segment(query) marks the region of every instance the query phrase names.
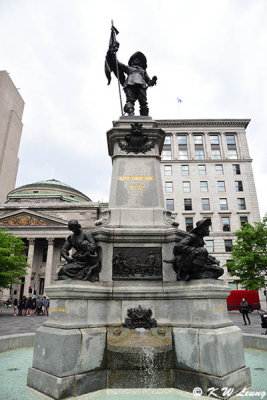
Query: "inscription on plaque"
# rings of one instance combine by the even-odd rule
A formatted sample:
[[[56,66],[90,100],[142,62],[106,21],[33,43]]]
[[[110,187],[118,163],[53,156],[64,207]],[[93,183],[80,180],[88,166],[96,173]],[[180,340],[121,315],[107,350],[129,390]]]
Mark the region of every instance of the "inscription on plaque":
[[[113,280],[162,280],[162,256],[160,247],[143,247],[139,248],[127,247],[122,248],[118,247],[113,249]]]
[[[154,180],[154,176],[119,176],[119,181],[122,181],[129,182],[130,185],[129,186],[131,190],[146,190],[147,186],[144,184],[149,181],[151,181],[150,182]]]

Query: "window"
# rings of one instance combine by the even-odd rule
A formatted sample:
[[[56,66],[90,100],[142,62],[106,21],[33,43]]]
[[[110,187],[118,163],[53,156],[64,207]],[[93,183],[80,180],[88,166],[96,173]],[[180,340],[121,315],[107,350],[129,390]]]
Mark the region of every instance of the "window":
[[[219,200],[220,206],[220,210],[228,210],[228,208],[227,199],[225,198],[220,198]]]
[[[188,158],[188,151],[186,150],[179,150],[179,158],[182,160],[187,160]]]
[[[201,200],[202,206],[202,210],[210,210],[210,203],[209,198],[202,198]]]
[[[217,164],[215,165],[216,173],[216,174],[221,175],[225,174],[223,172],[223,165],[221,164]]]
[[[171,145],[171,137],[169,136],[165,136],[164,145]]]
[[[222,228],[224,232],[229,232],[231,230],[230,227],[230,218],[228,217],[222,217]]]
[[[202,145],[203,143],[202,135],[194,135],[194,144],[198,144]]]
[[[47,260],[47,254],[48,248],[43,248],[42,257],[42,262],[46,262]]]
[[[184,199],[184,209],[187,210],[192,210],[192,199]]]
[[[237,151],[234,149],[230,149],[228,150],[229,158],[232,159],[236,159],[237,157]]]
[[[187,136],[185,135],[179,135],[178,138],[178,144],[181,145],[187,145]]]
[[[208,182],[206,181],[201,181],[200,184],[200,191],[203,192],[207,192],[208,190]]]
[[[212,159],[220,159],[221,157],[220,149],[212,149],[211,151]]]
[[[210,135],[210,143],[213,145],[219,145],[219,136],[217,135]]]
[[[202,149],[198,149],[200,150],[195,150],[196,159],[199,160],[204,160],[204,150]]]
[[[162,153],[162,159],[165,160],[170,160],[172,159],[172,155],[171,150],[163,150]]]
[[[240,225],[243,226],[248,222],[248,220],[247,216],[240,216]]]
[[[174,200],[172,199],[166,199],[166,206],[167,210],[172,211],[174,211]]]
[[[45,280],[44,278],[40,278],[39,291],[39,295],[42,295],[44,292],[44,286]]]
[[[238,201],[238,209],[241,210],[245,210],[246,208],[245,199],[243,198],[239,198],[237,199]]]
[[[241,174],[240,167],[240,165],[238,164],[232,164],[233,169],[233,173],[236,175],[237,175]]]
[[[172,175],[172,166],[170,165],[165,165],[164,168],[164,174],[165,176]]]
[[[189,181],[183,181],[183,192],[191,192],[191,186]]]
[[[224,240],[225,250],[225,252],[231,252],[232,250],[232,244],[233,244],[231,239],[226,239],[228,240]]]
[[[198,165],[199,176],[200,175],[206,175],[206,165]]]
[[[186,217],[185,220],[186,232],[188,232],[192,230],[193,228],[193,218],[191,217]]]
[[[243,186],[242,181],[235,181],[235,189],[237,192],[242,191],[243,191]]]
[[[217,181],[217,185],[219,193],[220,192],[225,192],[225,182],[223,181]]]
[[[234,145],[236,144],[235,139],[235,135],[231,134],[229,135],[228,133],[226,136],[227,145]]]
[[[189,175],[189,166],[187,165],[181,165],[181,171],[183,176],[185,176]]]
[[[170,193],[173,192],[173,182],[165,182],[165,191],[166,193]]]
[[[210,253],[214,252],[214,241],[212,240],[205,240],[205,246],[208,252]]]
[[[33,193],[39,193],[39,191],[37,190],[33,190]]]

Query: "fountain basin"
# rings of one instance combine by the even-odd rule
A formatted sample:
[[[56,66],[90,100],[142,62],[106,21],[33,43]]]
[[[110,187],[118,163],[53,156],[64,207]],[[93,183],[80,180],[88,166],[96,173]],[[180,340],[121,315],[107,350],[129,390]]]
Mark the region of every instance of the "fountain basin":
[[[126,328],[109,328],[107,336],[107,355],[108,385],[111,388],[146,388],[171,387],[171,371],[173,367],[172,335],[171,328],[165,327],[163,328],[153,328],[141,333],[136,330],[130,330]]]

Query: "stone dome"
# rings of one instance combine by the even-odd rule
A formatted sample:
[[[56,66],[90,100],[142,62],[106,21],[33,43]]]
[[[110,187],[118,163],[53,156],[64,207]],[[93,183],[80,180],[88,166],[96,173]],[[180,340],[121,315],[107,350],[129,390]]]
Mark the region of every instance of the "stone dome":
[[[21,186],[15,189],[8,193],[7,198],[7,202],[13,202],[11,201],[22,202],[28,201],[41,202],[53,202],[57,201],[62,202],[72,202],[76,203],[83,202],[91,202],[91,199],[89,198],[81,192],[73,188],[69,185],[54,179],[49,180],[41,181]]]

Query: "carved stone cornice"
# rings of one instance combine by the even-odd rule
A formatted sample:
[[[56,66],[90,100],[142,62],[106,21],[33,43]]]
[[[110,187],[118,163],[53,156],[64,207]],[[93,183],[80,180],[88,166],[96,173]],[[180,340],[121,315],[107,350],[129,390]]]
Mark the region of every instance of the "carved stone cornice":
[[[212,127],[210,126],[221,127],[234,127],[241,128],[239,127],[246,129],[250,121],[250,119],[181,119],[177,120],[173,119],[174,120],[157,120],[158,123],[161,128],[168,127],[187,127],[194,126],[192,127],[201,126],[205,126]]]

